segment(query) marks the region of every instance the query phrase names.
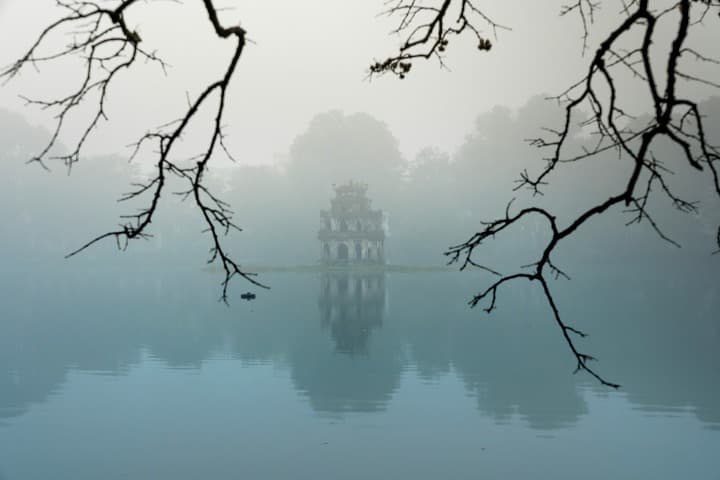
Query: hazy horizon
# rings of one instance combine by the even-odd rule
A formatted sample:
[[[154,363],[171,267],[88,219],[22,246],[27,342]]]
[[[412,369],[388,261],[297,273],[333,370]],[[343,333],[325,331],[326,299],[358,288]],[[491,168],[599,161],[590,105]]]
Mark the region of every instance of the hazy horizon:
[[[284,157],[294,138],[316,114],[339,108],[346,113],[365,112],[384,121],[397,138],[403,156],[410,159],[426,146],[436,146],[447,152],[459,148],[477,116],[501,104],[515,110],[539,94],[556,95],[583,75],[587,58],[582,56],[582,26],[577,16],[559,17],[561,2],[551,5],[528,0],[487,6],[489,16],[512,31],[499,30],[497,40],[490,29],[483,32],[495,40],[491,52],[479,52],[473,43],[462,39],[448,52],[445,71],[434,60],[418,62],[405,80],[387,77],[366,80],[370,62],[393,52],[400,38],[390,35],[395,19],[379,15],[384,9],[384,2],[338,2],[319,0],[314,2],[287,2],[282,15],[276,15],[276,3],[239,3],[221,13],[228,24],[240,19],[251,41],[242,57],[233,83],[225,119],[230,136],[227,143],[236,158],[244,164],[267,164]],[[167,78],[158,67],[150,65],[120,79],[115,91],[109,93],[108,120],[88,143],[87,154],[128,153],[127,146],[148,129],[176,118],[184,105],[186,92],[192,96],[210,79],[219,76],[230,52],[227,43],[213,38],[200,4],[161,2],[136,6],[137,13],[130,12],[130,23],[139,29],[144,42],[170,64]],[[16,59],[57,11],[52,0],[5,0],[0,17],[0,41],[4,46],[0,59],[3,66]],[[39,74],[30,70],[0,89],[0,104],[29,118],[32,123],[50,128],[53,116],[36,108],[26,108],[18,95],[46,97],[67,88],[72,75],[71,64],[40,70]],[[612,2],[598,12],[590,41],[601,37],[618,14]],[[702,28],[693,30],[693,41],[703,44],[708,55],[720,52],[720,46],[712,47],[711,32]],[[643,96],[630,96],[626,99],[638,114],[649,109]],[[694,85],[698,100],[712,95],[712,88]],[[77,121],[71,123],[71,131],[77,131]],[[323,14],[305,16],[307,10]]]
[[[108,118],[93,132],[71,171],[61,161],[79,139],[95,97],[69,118],[43,168],[31,159],[48,144],[56,111],[26,105],[20,95],[45,99],[66,95],[82,76],[76,60],[28,69],[0,88],[0,249],[0,480],[254,479],[452,479],[501,478],[711,480],[720,469],[720,351],[720,192],[712,154],[720,154],[720,62],[698,61],[688,49],[680,57],[677,97],[697,102],[697,119],[671,100],[652,98],[645,79],[617,65],[618,134],[626,150],[597,141],[608,115],[609,83],[595,79],[597,118],[584,109],[573,113],[557,168],[533,190],[517,180],[538,175],[552,161],[553,135],[564,123],[564,104],[549,99],[585,75],[593,50],[622,16],[622,0],[606,0],[595,15],[584,56],[581,17],[559,15],[564,1],[482,2],[482,11],[512,30],[482,31],[494,44],[486,52],[471,38],[451,39],[443,70],[434,59],[415,62],[407,77],[367,76],[370,63],[396,53],[400,37],[387,34],[399,19],[380,15],[386,0],[278,2],[215,0],[223,25],[242,25],[249,39],[229,87],[223,123],[232,164],[217,145],[205,171],[201,159],[213,127],[211,105],[204,106],[165,158],[150,145],[129,163],[130,145],[149,130],[183,115],[188,103],[224,71],[231,51],[210,29],[201,0],[133,2],[126,23],[171,66],[166,77],[156,65],[140,63],[116,76],[105,105]],[[0,0],[0,68],[16,60],[58,12],[53,0]],[[716,15],[691,27],[687,47],[720,59]],[[668,55],[676,11],[668,10],[650,47],[655,59]],[[227,284],[227,257],[270,289],[235,275]],[[448,268],[448,248],[481,242]],[[641,25],[623,37],[614,56],[640,39]],[[229,213],[238,229],[215,239]],[[149,204],[156,208],[145,230],[136,230]],[[665,86],[665,64],[652,65],[659,86]],[[709,152],[697,149],[699,117]],[[69,259],[65,257],[98,235],[103,239]],[[47,44],[57,47],[72,37],[57,34]],[[654,137],[641,159],[633,148]],[[542,136],[552,142],[539,149],[528,141]],[[670,134],[676,132],[693,145],[690,152]],[[678,119],[660,115],[667,104]],[[134,188],[140,196],[118,202]],[[656,9],[674,0],[653,0]]]

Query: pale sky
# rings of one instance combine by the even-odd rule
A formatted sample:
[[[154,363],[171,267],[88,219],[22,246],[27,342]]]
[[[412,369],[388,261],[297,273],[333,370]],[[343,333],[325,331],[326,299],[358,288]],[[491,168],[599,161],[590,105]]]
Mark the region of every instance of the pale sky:
[[[287,153],[293,138],[302,132],[315,114],[337,108],[349,113],[364,111],[386,122],[399,141],[401,151],[410,160],[423,146],[434,145],[452,153],[472,129],[474,117],[498,104],[516,108],[539,93],[557,93],[580,77],[588,60],[581,57],[581,26],[577,17],[559,18],[562,1],[476,1],[495,21],[512,27],[512,31],[500,31],[491,52],[479,52],[470,38],[451,47],[446,62],[451,71],[439,69],[436,61],[417,62],[406,80],[384,77],[366,81],[366,70],[371,61],[393,53],[400,39],[387,35],[396,21],[377,15],[383,10],[384,0],[313,0],[301,1],[221,0],[216,5],[235,8],[222,12],[225,24],[240,22],[254,43],[248,45],[235,75],[226,116],[231,150],[241,163],[266,164]],[[124,75],[110,94],[110,122],[89,145],[88,153],[124,153],[127,146],[148,128],[178,117],[185,104],[185,91],[194,97],[207,81],[220,77],[229,55],[229,42],[214,38],[200,1],[186,0],[183,5],[163,0],[138,4],[128,12],[129,23],[140,31],[145,49],[156,50],[172,66],[166,78],[158,68],[146,68]],[[41,28],[57,15],[53,0],[0,0],[0,64],[7,65],[29,46]],[[31,122],[51,126],[52,115],[36,108],[25,108],[17,95],[46,96],[63,90],[80,72],[69,63],[61,67],[29,73],[0,89],[0,107],[23,113]],[[619,1],[605,1],[596,33],[606,32],[604,19],[617,19]]]

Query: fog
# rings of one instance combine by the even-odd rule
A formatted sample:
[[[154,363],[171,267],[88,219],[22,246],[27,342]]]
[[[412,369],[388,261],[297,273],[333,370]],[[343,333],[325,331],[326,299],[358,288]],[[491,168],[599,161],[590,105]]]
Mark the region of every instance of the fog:
[[[293,140],[316,114],[338,108],[347,113],[365,112],[385,122],[396,137],[404,159],[410,160],[429,143],[449,152],[461,145],[477,115],[501,104],[516,110],[537,94],[557,94],[583,75],[587,59],[581,55],[581,25],[577,17],[558,17],[561,2],[546,3],[533,1],[494,2],[484,7],[496,22],[509,26],[512,31],[499,31],[491,52],[479,52],[471,41],[461,39],[448,52],[445,71],[435,61],[417,62],[411,75],[401,82],[390,78],[367,81],[367,68],[374,59],[388,56],[401,40],[389,34],[397,19],[379,15],[385,8],[381,0],[360,2],[316,0],[309,2],[284,2],[281,7],[272,2],[224,2],[223,17],[230,25],[239,19],[254,43],[248,45],[231,90],[226,119],[231,150],[242,164],[267,164],[283,160]],[[228,44],[214,38],[199,2],[147,2],[128,21],[139,29],[144,41],[170,64],[167,78],[158,67],[150,66],[123,74],[121,89],[109,93],[109,120],[89,148],[90,153],[128,153],[126,146],[148,129],[176,118],[185,104],[186,93],[195,96],[206,83],[220,74],[230,53]],[[18,57],[57,12],[52,0],[5,0],[0,20],[1,66]],[[17,95],[44,97],[69,88],[74,64],[66,64],[29,71],[18,80],[0,88],[0,105],[29,117],[32,124],[52,125],[52,113],[25,108]],[[616,18],[619,6],[612,2],[599,11],[590,41],[601,39]],[[710,28],[693,29],[692,38],[711,57],[718,51]],[[646,97],[631,94],[627,99],[639,112],[647,110]],[[713,89],[695,87],[700,97],[710,95]],[[693,70],[702,73],[706,67],[693,64]],[[482,32],[492,38],[491,30]]]
[[[488,53],[461,39],[449,49],[443,70],[434,61],[416,62],[407,78],[367,77],[369,63],[392,53],[400,42],[381,1],[223,2],[223,22],[239,22],[251,38],[232,83],[224,123],[233,163],[218,152],[210,161],[205,185],[232,208],[239,230],[221,239],[229,254],[271,288],[266,291],[234,278],[228,306],[219,301],[222,275],[206,263],[211,242],[195,204],[174,194],[187,186],[171,178],[149,230],[150,238],[119,245],[110,238],[67,260],[63,257],[147,204],[147,197],[118,203],[123,194],[153,173],[150,154],[129,161],[130,147],[145,131],[178,117],[204,86],[223,72],[230,50],[210,30],[200,2],[144,2],[128,14],[129,22],[169,65],[167,73],[149,64],[124,73],[108,95],[107,118],[89,139],[80,162],[69,171],[60,162],[28,163],[52,138],[54,111],[26,105],[21,96],[49,98],[71,89],[80,74],[74,62],[28,70],[0,88],[0,249],[0,478],[387,478],[577,478],[715,478],[720,440],[720,376],[716,346],[720,336],[720,255],[716,251],[720,204],[709,174],[690,169],[676,146],[658,142],[653,152],[669,171],[666,181],[679,197],[698,204],[699,213],[682,213],[658,190],[646,208],[659,228],[682,248],[662,239],[648,221],[627,225],[634,215],[617,206],[588,222],[559,245],[552,259],[571,279],[549,279],[563,318],[591,336],[576,340],[583,350],[599,358],[592,366],[623,387],[609,390],[580,371],[537,284],[517,281],[498,291],[498,309],[489,314],[467,302],[496,278],[484,271],[447,266],[446,250],[483,228],[484,222],[531,205],[546,208],[563,228],[582,212],[625,189],[633,161],[614,150],[558,167],[540,196],[516,187],[522,171],[541,172],[547,153],[528,142],[563,124],[564,106],[551,98],[585,74],[579,18],[558,16],[561,2],[488,2],[487,14],[512,30],[499,30]],[[366,269],[323,266],[321,211],[329,209],[339,185],[366,184],[371,207],[383,211],[384,265]],[[540,218],[523,221],[484,244],[472,257],[505,274],[537,261],[552,232]],[[0,0],[0,66],[15,60],[58,12],[53,0]],[[685,82],[681,93],[698,102],[709,144],[720,145],[720,97],[713,86]],[[629,126],[640,125],[652,111],[645,89],[624,90]],[[210,113],[204,111],[180,146],[189,155],[205,148]],[[81,110],[67,122],[52,153],[62,153],[76,143],[88,110]],[[604,2],[588,41],[597,43],[617,19],[619,2]],[[690,43],[720,58],[714,26],[693,29]],[[596,141],[591,128],[572,127],[566,151],[581,152]],[[717,66],[691,63],[696,72],[717,79]]]
[[[236,3],[221,12],[228,23],[239,20],[251,39],[232,85],[225,121],[228,147],[237,164],[218,154],[210,163],[214,181],[237,212],[236,221],[245,231],[230,241],[242,262],[259,264],[308,264],[318,260],[315,242],[319,209],[327,207],[334,185],[353,180],[367,183],[374,207],[383,209],[390,218],[389,260],[395,264],[440,264],[446,247],[464,240],[482,220],[498,215],[514,196],[516,207],[538,199],[512,189],[522,169],[538,172],[545,152],[530,147],[525,141],[561,124],[561,109],[552,101],[545,101],[581,76],[586,61],[579,40],[583,30],[577,18],[559,17],[557,9],[533,1],[488,6],[488,15],[511,30],[498,30],[491,52],[481,52],[463,40],[448,52],[444,70],[432,62],[419,62],[407,79],[366,78],[370,60],[389,54],[401,39],[388,34],[395,20],[382,15],[382,2],[313,2],[283,4],[281,16],[270,2]],[[73,61],[29,70],[0,90],[4,120],[20,132],[4,131],[14,144],[3,155],[3,168],[9,168],[25,198],[19,204],[38,215],[55,219],[76,217],[87,220],[52,233],[64,237],[63,249],[114,226],[117,213],[132,213],[136,205],[115,206],[114,201],[129,188],[124,186],[148,173],[152,157],[142,156],[125,166],[132,149],[127,147],[148,129],[177,117],[184,107],[186,94],[193,95],[223,70],[229,50],[210,32],[199,2],[149,2],[128,13],[130,22],[170,66],[167,75],[151,64],[126,73],[108,94],[108,118],[88,140],[83,160],[69,179],[48,180],[66,175],[61,165],[52,166],[50,175],[19,162],[38,151],[54,125],[51,111],[25,106],[21,96],[47,98],[71,88],[79,73]],[[555,208],[561,219],[616,192],[630,165],[609,155],[576,165],[566,165],[554,179],[541,203]],[[4,1],[0,24],[4,46],[0,63],[7,64],[22,53],[58,10],[50,0],[29,1]],[[703,204],[702,217],[682,219],[659,204],[658,210],[681,237],[705,236],[690,240],[693,247],[707,244],[712,234],[714,198],[703,179],[681,171],[673,180]],[[167,195],[153,232],[161,238],[164,254],[168,249],[203,248],[203,240],[193,235],[201,229],[190,208]],[[39,185],[71,196],[84,195],[78,204],[55,215],[47,209],[47,195],[34,194]],[[689,98],[706,99],[702,109],[715,116],[718,109],[711,87],[689,82],[682,90]],[[68,119],[59,139],[72,146],[87,119],[82,110]],[[599,11],[589,42],[601,38],[617,15],[610,4]],[[637,116],[651,111],[639,82],[636,94],[625,95],[626,108]],[[180,148],[193,154],[204,147],[203,116]],[[707,28],[694,29],[690,40],[710,56],[718,52]],[[585,132],[577,131],[571,149],[593,142]],[[619,226],[624,222],[611,214],[596,225]],[[698,76],[712,67],[692,64]],[[638,238],[644,238],[647,228],[640,224]]]
[[[443,254],[448,246],[461,242],[485,221],[501,214],[510,200],[515,199],[513,209],[532,204],[548,207],[565,224],[583,210],[618,192],[629,172],[629,164],[612,153],[567,166],[558,172],[542,198],[513,189],[522,169],[542,166],[537,150],[522,140],[530,137],[540,123],[560,122],[562,110],[539,94],[517,110],[499,106],[478,115],[458,149],[447,151],[430,144],[409,161],[400,153],[399,142],[386,123],[366,113],[347,114],[340,110],[318,113],[294,138],[282,164],[248,165],[211,169],[209,186],[233,207],[237,223],[244,229],[226,238],[231,251],[245,264],[280,266],[314,265],[319,259],[319,211],[327,208],[334,194],[333,185],[354,181],[366,183],[373,207],[382,209],[388,216],[387,259],[392,265],[441,266],[448,260]],[[69,176],[62,165],[49,172],[24,162],[43,146],[50,133],[41,127],[32,127],[23,117],[5,110],[1,114],[5,177],[10,182],[2,192],[5,217],[13,226],[3,240],[28,259],[63,256],[93,236],[113,228],[121,214],[132,213],[143,201],[119,203],[115,201],[145,174],[141,166],[116,155],[91,157],[75,167]],[[702,261],[713,250],[719,203],[708,180],[693,172],[682,171],[670,179],[677,195],[699,203],[700,214],[683,214],[658,195],[649,209],[666,234],[683,245],[681,251],[661,239],[647,223],[624,227],[631,215],[617,208],[579,232],[577,240],[571,238],[560,252],[581,265],[601,261],[603,265],[622,265],[631,257],[683,262]],[[114,258],[137,254],[202,265],[210,240],[201,234],[202,224],[192,204],[168,195],[152,229],[155,239],[131,243],[128,253],[116,252],[113,241],[90,250],[87,256],[104,255]],[[549,232],[540,221],[522,226],[488,245],[481,254],[496,266],[511,258],[531,261]],[[699,106],[710,121],[708,135],[717,136],[720,99],[710,98]],[[578,131],[573,141],[579,146],[588,140]],[[668,157],[668,165],[679,163]]]

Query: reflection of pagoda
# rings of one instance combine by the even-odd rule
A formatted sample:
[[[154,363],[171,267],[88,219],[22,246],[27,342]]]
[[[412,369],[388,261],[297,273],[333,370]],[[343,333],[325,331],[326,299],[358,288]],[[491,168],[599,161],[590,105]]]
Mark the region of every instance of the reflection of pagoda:
[[[318,237],[321,243],[321,258],[323,263],[330,264],[357,264],[362,263],[385,264],[384,244],[385,234],[383,222],[384,217],[382,210],[370,210],[370,199],[366,197],[367,185],[351,182],[344,185],[334,187],[337,195],[331,201],[331,209],[321,211],[321,228],[318,233]]]
[[[386,303],[385,278],[384,274],[379,272],[371,272],[363,273],[343,271],[325,272],[321,278],[321,288],[319,302],[322,326],[329,328],[335,343],[336,351],[343,353],[359,353],[366,352],[368,340],[372,329],[381,327]]]

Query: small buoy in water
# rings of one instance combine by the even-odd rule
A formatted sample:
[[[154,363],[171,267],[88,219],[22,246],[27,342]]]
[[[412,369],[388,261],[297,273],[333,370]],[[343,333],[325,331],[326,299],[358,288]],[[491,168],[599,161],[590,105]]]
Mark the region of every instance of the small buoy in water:
[[[241,299],[249,301],[255,299],[257,295],[251,292],[247,292],[240,295],[240,297]]]

